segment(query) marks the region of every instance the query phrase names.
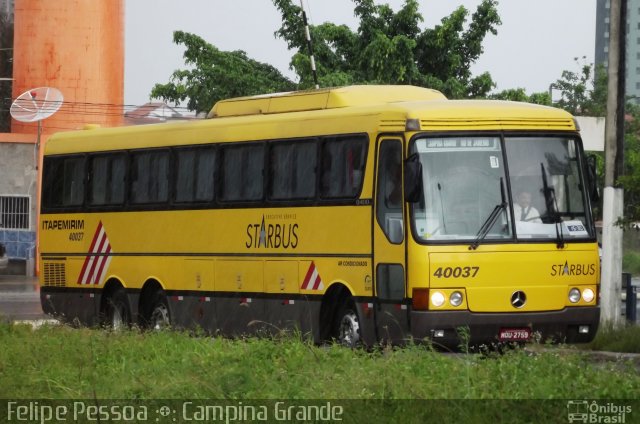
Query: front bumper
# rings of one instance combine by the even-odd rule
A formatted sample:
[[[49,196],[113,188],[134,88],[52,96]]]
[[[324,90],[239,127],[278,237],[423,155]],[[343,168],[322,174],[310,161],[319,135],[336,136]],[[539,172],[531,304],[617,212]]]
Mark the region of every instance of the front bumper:
[[[417,340],[430,339],[434,344],[455,349],[466,343],[471,346],[488,345],[500,342],[499,337],[500,330],[504,328],[529,328],[532,332],[534,338],[543,342],[547,341],[573,343],[588,343],[595,337],[600,317],[600,307],[574,307],[556,311],[521,313],[475,313],[468,311],[411,311],[411,331],[413,338]],[[585,334],[579,334],[578,327],[589,325],[589,332]],[[443,332],[443,337],[433,337],[438,332]]]

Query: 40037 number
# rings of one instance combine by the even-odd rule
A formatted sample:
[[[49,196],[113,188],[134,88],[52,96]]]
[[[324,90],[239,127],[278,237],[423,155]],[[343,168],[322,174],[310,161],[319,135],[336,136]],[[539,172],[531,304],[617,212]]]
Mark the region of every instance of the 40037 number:
[[[435,271],[433,275],[438,278],[473,278],[478,274],[480,267],[476,266],[468,266],[466,267],[438,267]]]
[[[83,239],[84,233],[82,232],[71,232],[69,235],[69,240],[72,241],[82,241]]]

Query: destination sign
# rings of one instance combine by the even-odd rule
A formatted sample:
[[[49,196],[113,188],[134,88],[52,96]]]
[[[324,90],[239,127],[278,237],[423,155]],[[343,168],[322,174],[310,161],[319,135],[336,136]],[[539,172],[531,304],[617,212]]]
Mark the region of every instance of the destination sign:
[[[416,141],[416,146],[419,153],[424,153],[438,151],[493,151],[500,150],[499,139],[497,138],[438,138],[436,139],[421,139]]]

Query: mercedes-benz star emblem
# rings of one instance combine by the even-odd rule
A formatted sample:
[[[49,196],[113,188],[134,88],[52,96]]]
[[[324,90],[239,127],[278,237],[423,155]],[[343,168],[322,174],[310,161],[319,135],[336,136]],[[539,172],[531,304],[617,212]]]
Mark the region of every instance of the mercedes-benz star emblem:
[[[511,303],[514,308],[520,308],[524,306],[526,302],[526,296],[524,292],[522,291],[517,291],[512,294],[511,299]]]

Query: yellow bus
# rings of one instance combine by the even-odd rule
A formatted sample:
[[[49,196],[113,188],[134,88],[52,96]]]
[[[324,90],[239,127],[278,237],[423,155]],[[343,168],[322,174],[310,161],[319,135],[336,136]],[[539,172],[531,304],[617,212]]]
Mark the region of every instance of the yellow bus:
[[[41,299],[44,312],[86,325],[200,328],[215,334],[234,336],[295,329],[319,342],[333,340],[348,345],[430,340],[437,345],[456,347],[462,334],[472,344],[538,339],[585,343],[593,338],[599,321],[599,258],[590,202],[592,181],[576,123],[570,114],[553,108],[513,102],[448,100],[438,91],[408,86],[355,86],[231,99],[218,102],[205,120],[60,133],[51,137],[45,149],[40,227]]]

